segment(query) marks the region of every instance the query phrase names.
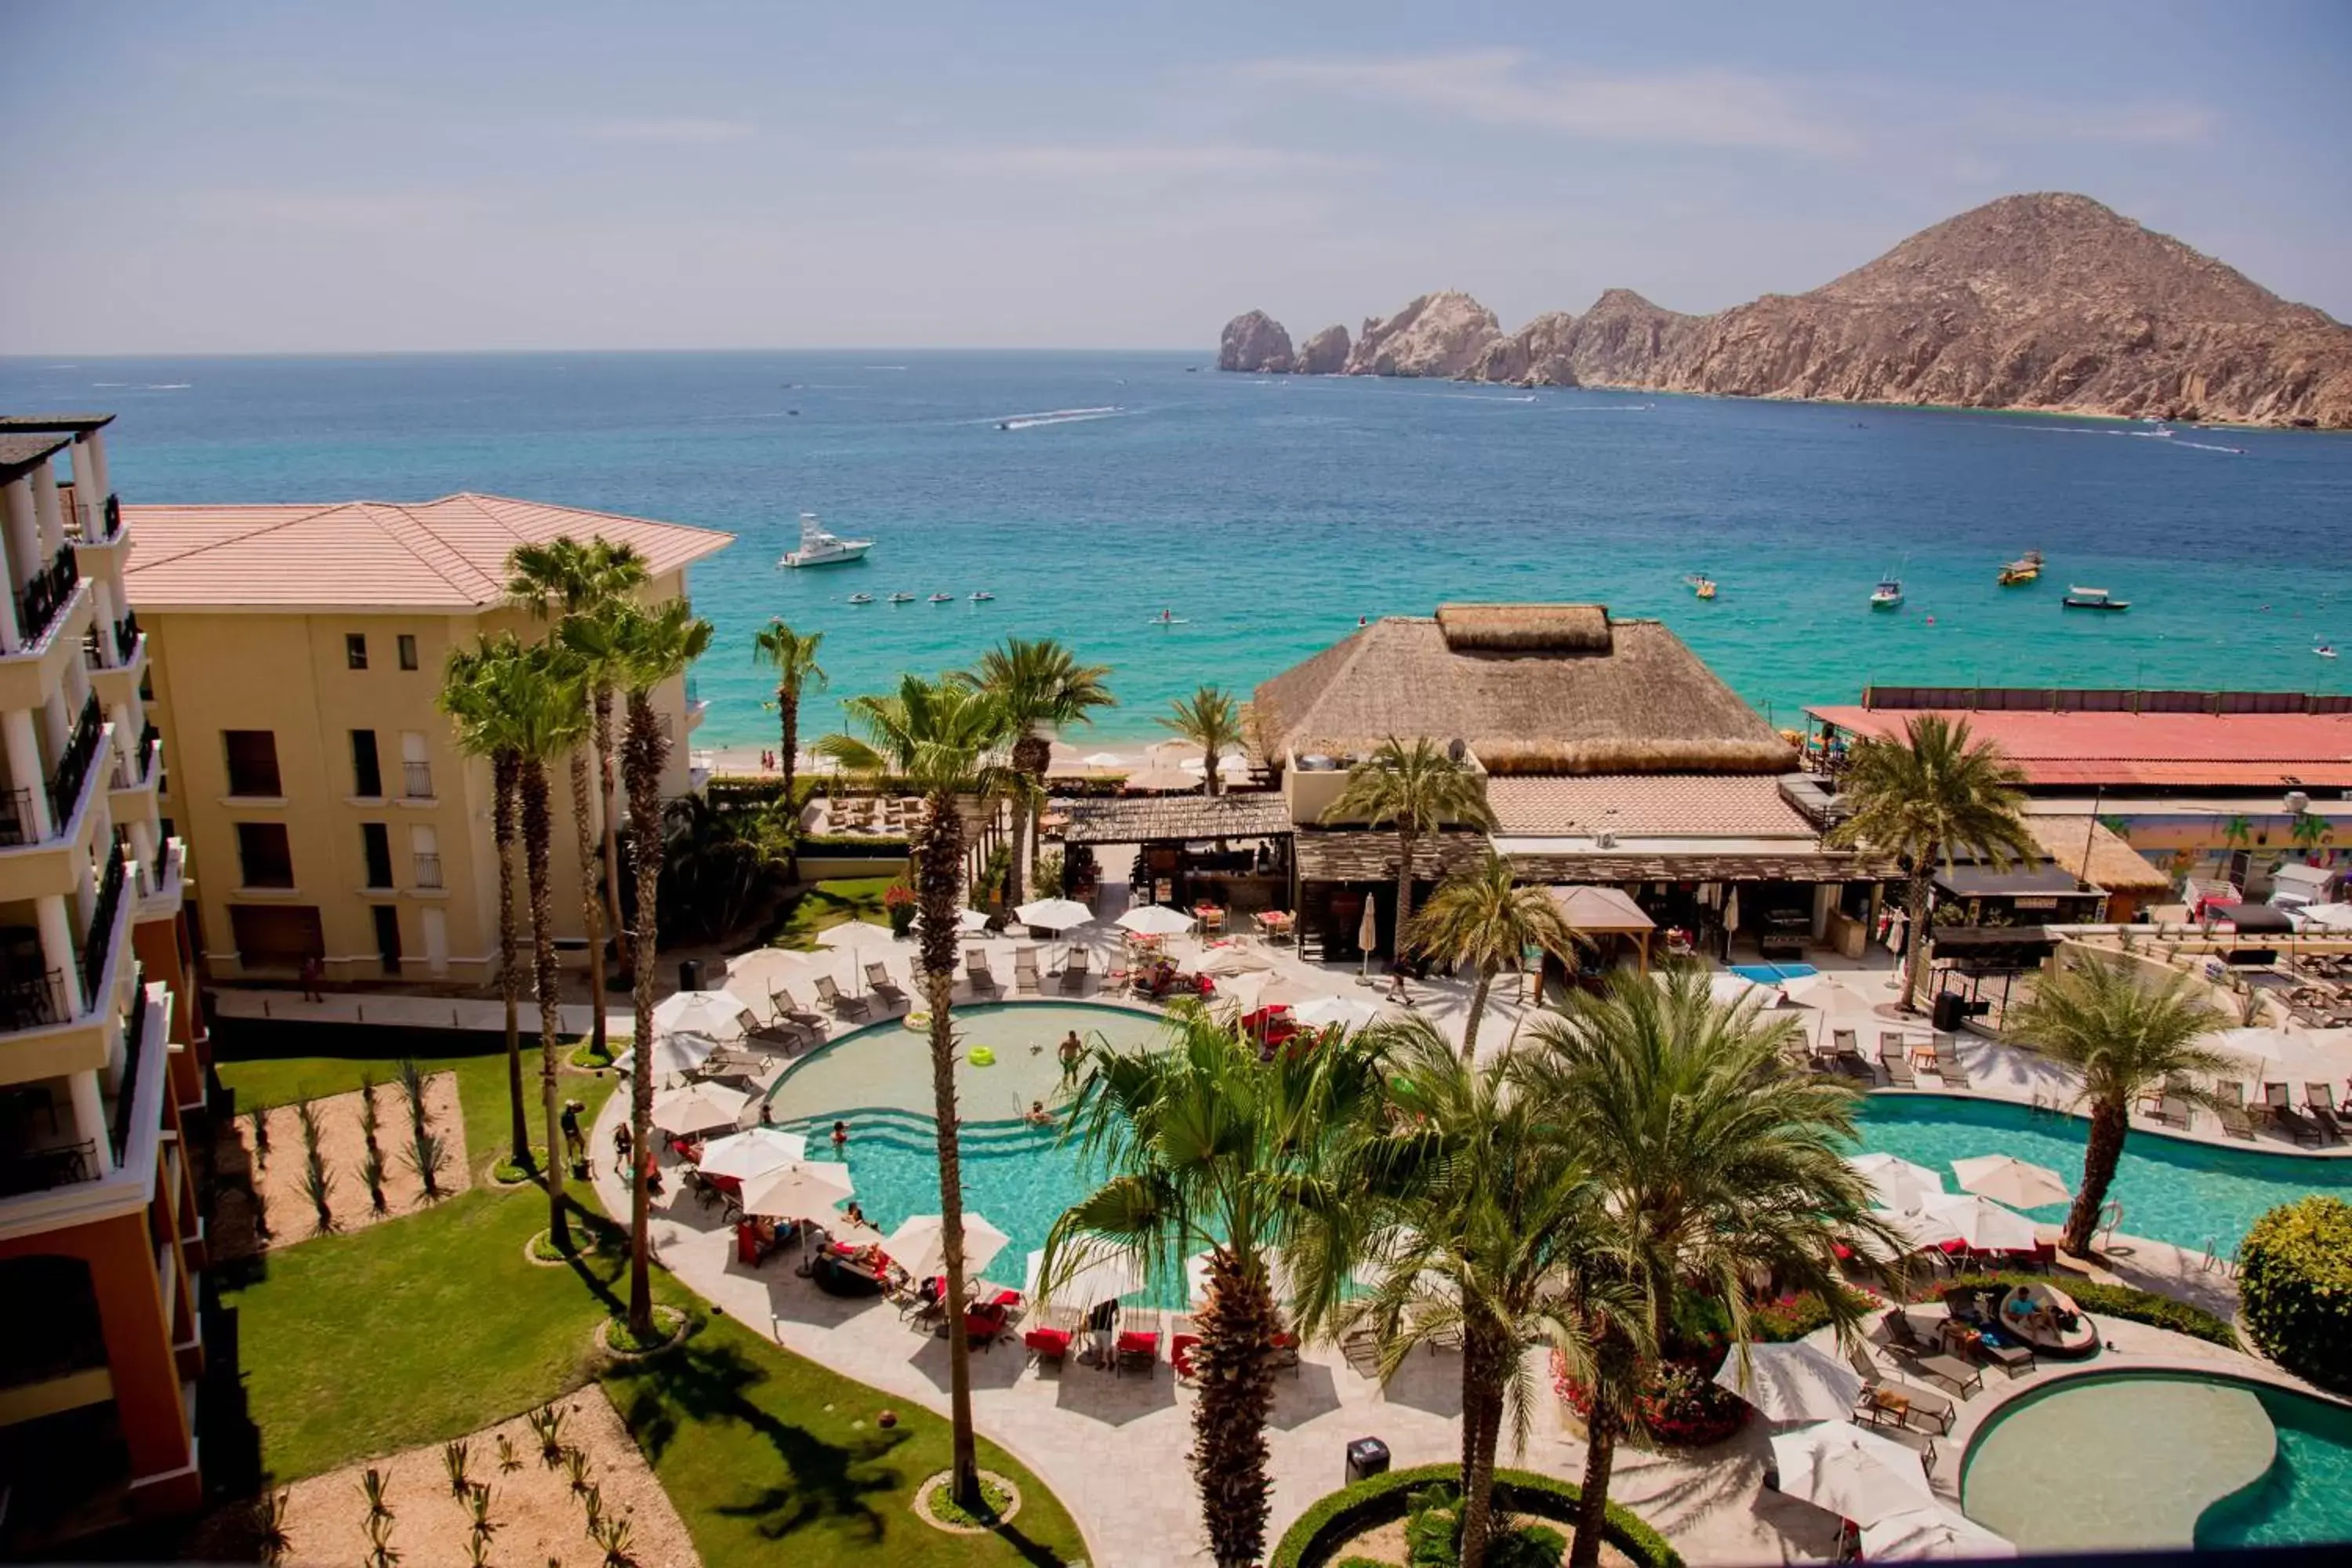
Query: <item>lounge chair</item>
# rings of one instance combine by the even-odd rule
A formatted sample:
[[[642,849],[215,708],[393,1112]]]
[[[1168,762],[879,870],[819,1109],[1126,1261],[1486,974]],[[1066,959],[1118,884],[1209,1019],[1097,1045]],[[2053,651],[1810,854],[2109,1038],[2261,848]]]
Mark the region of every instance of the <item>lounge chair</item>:
[[[1890,1384],[1881,1375],[1875,1363],[1865,1349],[1856,1345],[1849,1350],[1848,1360],[1864,1383],[1864,1395],[1854,1413],[1854,1420],[1873,1426],[1889,1422],[1911,1430],[1948,1434],[1957,1416],[1957,1405],[1945,1395],[1920,1387]]]
[[[1152,1375],[1158,1363],[1161,1321],[1157,1311],[1143,1315],[1150,1328],[1122,1329],[1114,1339],[1114,1374],[1137,1367],[1143,1369],[1148,1376]]]
[[[1015,985],[1019,994],[1034,995],[1039,993],[1041,985],[1037,959],[1037,949],[1033,946],[1025,946],[1016,950],[1014,956]]]
[[[1052,1364],[1058,1367],[1066,1363],[1075,1339],[1075,1322],[1066,1319],[1058,1318],[1055,1321],[1033,1326],[1024,1332],[1023,1342],[1032,1364]]]
[[[765,1068],[766,1057],[756,1054],[757,1047],[764,1047],[789,1056],[804,1047],[809,1031],[792,1020],[783,1019],[761,1022],[752,1009],[747,1007],[740,1014],[738,1021],[744,1032],[746,1042],[756,1047],[753,1053],[725,1051],[715,1053],[710,1062],[726,1061],[729,1070],[755,1073]]]
[[[1190,1384],[1196,1375],[1192,1355],[1202,1341],[1197,1334],[1187,1331],[1171,1332],[1170,1361],[1177,1381],[1181,1384]]]
[[[815,989],[822,1003],[830,1007],[838,1015],[861,1021],[870,1018],[873,1005],[865,996],[851,996],[840,993],[836,984],[830,976],[821,975],[814,980]]]
[[[828,1022],[822,1015],[803,1006],[788,989],[779,985],[771,994],[772,1023],[791,1023],[799,1025],[822,1037]]]
[[[2225,1134],[2251,1141],[2254,1136],[2253,1123],[2245,1105],[2243,1085],[2232,1080],[2220,1080],[2215,1085],[2217,1099],[2215,1109]]]
[[[1981,1388],[1982,1371],[1971,1363],[1935,1349],[1931,1342],[1922,1339],[1904,1309],[1896,1308],[1888,1313],[1885,1321],[1893,1351],[1906,1361],[1920,1374],[1950,1384],[1962,1396]]]
[[[1857,1030],[1845,1028],[1836,1028],[1832,1031],[1832,1054],[1841,1058],[1849,1053],[1859,1055],[1858,1037]]]
[[[975,997],[984,991],[992,994],[1001,994],[1002,987],[992,975],[988,953],[984,948],[975,946],[967,949],[964,966],[967,978]]]
[[[1088,961],[1086,949],[1073,947],[1060,978],[1060,991],[1066,995],[1077,995],[1083,993],[1088,971]]]
[[[865,964],[865,973],[869,986],[886,1006],[895,1009],[904,1005],[911,1005],[911,996],[894,981],[884,961],[873,961]]]
[[[2330,1142],[2342,1142],[2343,1127],[2337,1117],[2330,1085],[2324,1082],[2308,1082],[2305,1085],[2305,1107],[2310,1116]]]
[[[1934,1043],[1937,1076],[1948,1088],[1969,1089],[1970,1082],[1958,1051],[1957,1043],[1948,1037],[1938,1037]]]
[[[2263,1110],[2273,1125],[2289,1135],[2299,1145],[2319,1146],[2325,1140],[2319,1124],[2294,1107],[2289,1097],[2289,1086],[2283,1082],[2264,1083]]]
[[[1882,1037],[1880,1066],[1885,1070],[1890,1086],[1916,1089],[1917,1081],[1906,1051],[1899,1047],[1890,1055],[1885,1048],[1885,1037]]]
[[[999,1289],[986,1300],[976,1301],[967,1307],[964,1319],[967,1340],[972,1349],[986,1350],[1007,1333],[1025,1302],[1020,1291],[1009,1289]]]

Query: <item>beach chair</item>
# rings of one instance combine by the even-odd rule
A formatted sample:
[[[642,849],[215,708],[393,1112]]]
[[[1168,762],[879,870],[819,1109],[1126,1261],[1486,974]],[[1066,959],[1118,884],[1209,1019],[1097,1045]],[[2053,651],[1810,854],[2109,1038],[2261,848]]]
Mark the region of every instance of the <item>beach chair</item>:
[[[2309,1114],[2329,1142],[2342,1142],[2343,1129],[2336,1114],[2331,1086],[2324,1082],[2306,1082],[2305,1086],[2305,1106]]]
[[[2217,1097],[2216,1112],[2225,1133],[2251,1141],[2254,1136],[2253,1123],[2245,1105],[2243,1085],[2233,1080],[2218,1080],[2215,1085]]]
[[[789,1057],[805,1046],[808,1030],[789,1020],[761,1021],[753,1010],[746,1007],[737,1020],[744,1031],[746,1041],[754,1047],[767,1047]],[[714,1055],[710,1061],[727,1060],[727,1070],[754,1073],[765,1069],[765,1057],[723,1050]]]
[[[1077,995],[1083,993],[1088,971],[1088,958],[1086,949],[1073,947],[1060,978],[1060,992],[1066,995]]]
[[[1024,946],[1016,950],[1014,956],[1015,987],[1019,994],[1032,995],[1039,994],[1041,985],[1037,959],[1037,949],[1033,946]]]
[[[1887,1047],[1888,1036],[1881,1035],[1879,1064],[1885,1071],[1890,1086],[1906,1089],[1916,1089],[1917,1080],[1909,1059],[1907,1049],[1903,1047],[1899,1036],[1895,1037],[1897,1047],[1890,1053]]]
[[[966,949],[964,969],[972,993],[976,997],[984,991],[992,995],[1001,994],[1002,987],[992,975],[988,953],[984,948],[974,946]]]
[[[771,994],[772,1023],[793,1023],[815,1034],[821,1038],[826,1027],[826,1020],[822,1015],[802,1005],[787,988],[779,985]]]
[[[1007,1288],[999,1289],[986,1300],[975,1301],[966,1309],[964,1320],[967,1340],[971,1348],[985,1351],[1007,1334],[1025,1301],[1020,1291]]]
[[[819,975],[814,982],[815,989],[821,1001],[837,1014],[861,1022],[872,1016],[871,1002],[864,996],[852,996],[840,993],[836,984],[830,976]]]
[[[1885,1320],[1891,1349],[1920,1374],[1950,1384],[1961,1396],[1982,1388],[1982,1372],[1976,1365],[1937,1349],[1933,1343],[1921,1338],[1905,1310],[1897,1308],[1889,1312]]]
[[[1023,1333],[1023,1342],[1032,1364],[1061,1366],[1065,1364],[1075,1341],[1077,1321],[1075,1312],[1056,1313],[1048,1321],[1031,1327]]]
[[[869,987],[887,1007],[895,1009],[904,1005],[911,1005],[911,997],[906,990],[898,985],[891,976],[884,961],[873,961],[865,964],[865,973]]]
[[[1970,1082],[1958,1052],[1957,1042],[1947,1037],[1938,1036],[1934,1043],[1937,1076],[1948,1088],[1970,1089]]]
[[[2263,1084],[2263,1110],[2274,1126],[2287,1134],[2299,1145],[2319,1146],[2325,1140],[2319,1124],[2293,1106],[2289,1094],[2289,1086],[2283,1081]]]
[[[1864,1385],[1863,1394],[1853,1417],[1864,1425],[1892,1424],[1909,1430],[1949,1434],[1957,1415],[1957,1404],[1941,1394],[1911,1385],[1892,1384],[1884,1378],[1867,1350],[1856,1344],[1848,1351],[1848,1360]]]

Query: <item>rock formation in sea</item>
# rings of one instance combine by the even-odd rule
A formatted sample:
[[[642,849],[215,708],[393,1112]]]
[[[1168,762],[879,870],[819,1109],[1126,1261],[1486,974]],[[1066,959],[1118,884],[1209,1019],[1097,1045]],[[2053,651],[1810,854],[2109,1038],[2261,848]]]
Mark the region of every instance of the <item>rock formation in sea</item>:
[[[1874,261],[1804,295],[1769,295],[1709,317],[1668,311],[1625,289],[1609,289],[1580,318],[1548,312],[1507,337],[1486,309],[1462,293],[1426,294],[1384,321],[1368,321],[1345,366],[1351,373],[1778,397],[2061,410],[2079,413],[2352,428],[2352,330],[2315,309],[2285,301],[2222,264],[2078,195],[2045,194],[2004,197],[1916,234]],[[1246,316],[1226,330],[1229,349]]]
[[[1351,348],[1349,334],[1344,326],[1335,324],[1315,334],[1298,349],[1294,368],[1298,374],[1338,374],[1346,369]]]
[[[1261,310],[1252,310],[1229,321],[1221,338],[1218,370],[1264,374],[1282,374],[1293,370],[1294,357],[1291,341],[1286,328]]]

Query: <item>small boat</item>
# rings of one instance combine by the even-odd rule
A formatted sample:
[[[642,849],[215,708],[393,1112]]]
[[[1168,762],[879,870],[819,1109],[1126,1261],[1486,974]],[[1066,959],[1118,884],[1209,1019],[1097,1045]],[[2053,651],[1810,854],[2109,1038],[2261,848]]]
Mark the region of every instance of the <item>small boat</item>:
[[[952,602],[954,595],[944,593],[936,593],[929,597],[931,604],[938,604]]]
[[[992,593],[985,591],[974,591],[968,596],[971,602],[985,602],[992,601],[996,597]]]
[[[843,539],[823,529],[815,514],[804,512],[800,515],[801,538],[799,549],[784,553],[778,565],[795,569],[848,563],[862,560],[873,546],[874,541]]]
[[[915,601],[916,596],[910,593],[903,592],[895,592],[889,595],[888,602],[894,605],[903,604]]]
[[[1685,581],[1693,589],[1696,596],[1702,600],[1712,600],[1717,596],[1717,586],[1714,580],[1703,574],[1688,576]]]
[[[2000,567],[1998,576],[1999,584],[2004,586],[2029,584],[2038,581],[2044,563],[2042,552],[2034,549]]]
[[[1890,609],[1898,607],[1904,603],[1905,592],[1900,579],[1891,574],[1882,577],[1870,595],[1869,605],[1872,609]]]
[[[2107,611],[2124,611],[2129,608],[2130,601],[2115,598],[2107,588],[2073,585],[2062,602],[2063,607],[2070,609],[2084,609]]]
[[[1171,610],[1165,609],[1150,618],[1151,624],[1168,626],[1186,624],[1185,618],[1174,616]]]
[[[874,596],[869,593],[860,592],[849,595],[847,602],[852,605],[871,605],[874,601]]]
[[[2338,655],[2330,644],[2323,642],[2315,645],[2313,650],[2317,657],[2333,659]]]

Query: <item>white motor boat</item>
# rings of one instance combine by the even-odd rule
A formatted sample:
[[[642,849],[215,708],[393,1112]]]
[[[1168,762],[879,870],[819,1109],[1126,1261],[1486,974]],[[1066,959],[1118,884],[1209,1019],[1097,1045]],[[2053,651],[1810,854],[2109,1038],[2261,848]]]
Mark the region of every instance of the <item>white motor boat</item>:
[[[1872,609],[1889,609],[1900,606],[1904,601],[1905,594],[1901,581],[1890,573],[1881,579],[1870,595],[1869,604]]]
[[[801,533],[799,549],[784,553],[778,564],[795,569],[848,563],[861,560],[873,546],[874,541],[844,539],[823,529],[815,513],[800,513]]]

